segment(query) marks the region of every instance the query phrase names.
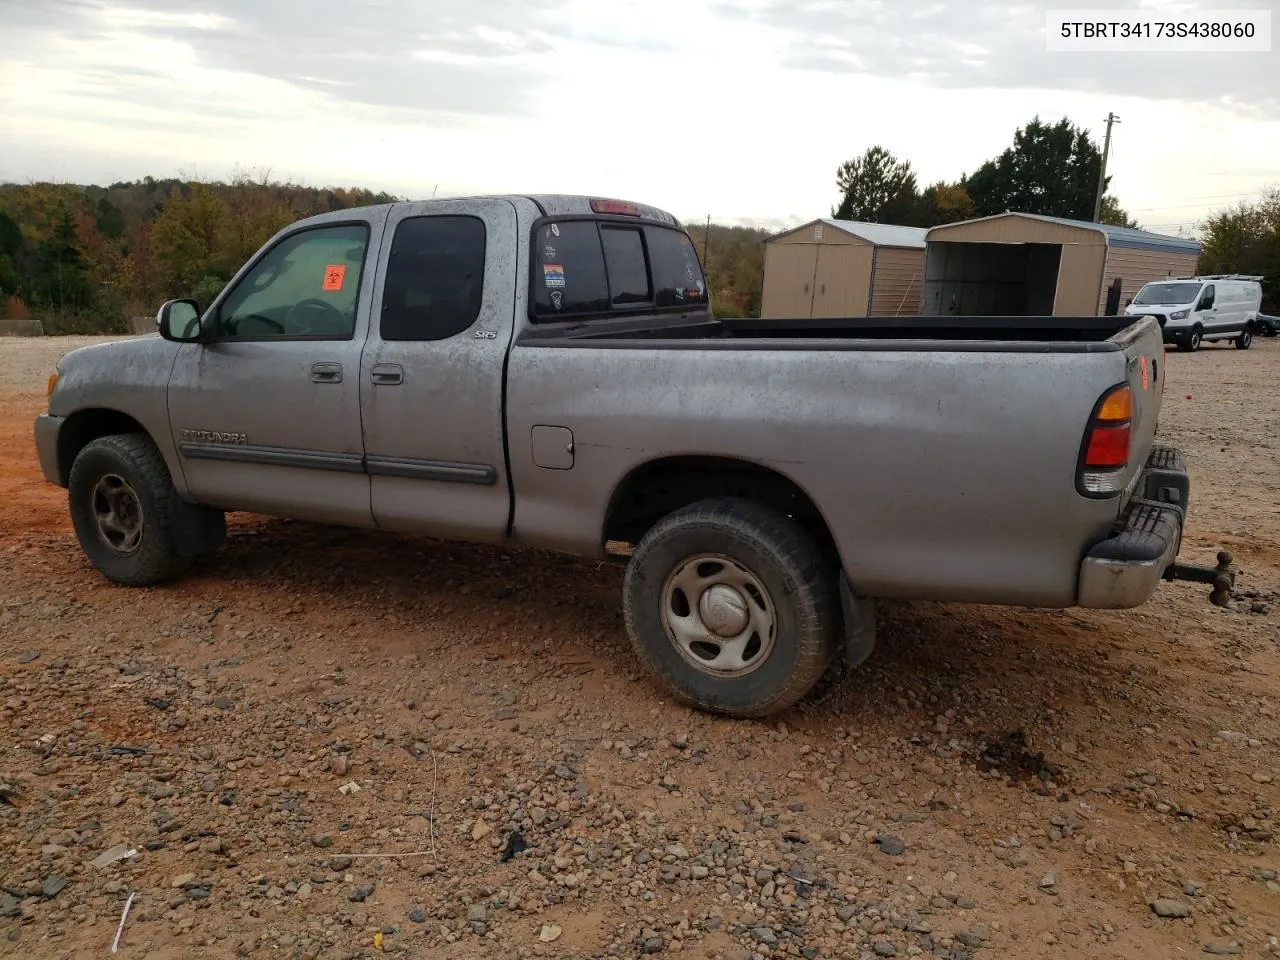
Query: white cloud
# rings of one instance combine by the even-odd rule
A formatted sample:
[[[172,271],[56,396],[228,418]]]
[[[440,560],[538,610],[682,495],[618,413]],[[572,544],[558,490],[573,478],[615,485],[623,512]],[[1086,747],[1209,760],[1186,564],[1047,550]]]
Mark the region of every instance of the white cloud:
[[[1107,111],[1121,114],[1113,146],[1113,193],[1147,225],[1176,228],[1280,178],[1280,117],[1253,93],[1257,73],[1276,75],[1274,54],[1239,59],[1237,97],[1153,94],[1163,60],[1122,58],[1104,87],[1068,82],[1072,67],[1031,46],[981,81],[980,65],[1009,59],[1008,43],[948,27],[966,16],[992,23],[994,8],[868,2],[816,8],[813,4],[703,0],[475,0],[468,6],[433,0],[381,6],[358,17],[330,17],[335,0],[168,0],[164,9],[113,8],[102,0],[49,0],[45,7],[0,10],[0,28],[16,39],[0,64],[0,179],[58,178],[93,182],[194,172],[217,177],[248,166],[315,184],[360,184],[410,195],[541,190],[609,194],[655,203],[690,219],[746,220],[776,227],[829,213],[837,164],[878,142],[913,162],[922,182],[954,178],[1000,152],[1034,114],[1053,120],[1065,114],[1098,134]],[[1043,22],[1037,8],[1023,7],[1012,20]]]
[[[108,7],[101,10],[99,14],[103,22],[110,27],[126,28],[173,27],[200,30],[214,30],[225,29],[232,25],[232,21],[225,17],[215,13],[180,13],[158,10]]]

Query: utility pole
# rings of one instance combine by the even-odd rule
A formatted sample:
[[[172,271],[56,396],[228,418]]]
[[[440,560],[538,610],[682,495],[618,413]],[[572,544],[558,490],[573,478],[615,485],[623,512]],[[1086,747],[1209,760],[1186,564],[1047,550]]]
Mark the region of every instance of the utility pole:
[[[1096,195],[1093,219],[1095,223],[1100,221],[1102,201],[1106,183],[1106,175],[1113,124],[1120,122],[1119,118],[1110,111],[1106,120],[1106,132]]]
[[[706,222],[706,228],[704,234],[703,271],[707,269],[710,228],[711,222],[711,215],[708,214]]]

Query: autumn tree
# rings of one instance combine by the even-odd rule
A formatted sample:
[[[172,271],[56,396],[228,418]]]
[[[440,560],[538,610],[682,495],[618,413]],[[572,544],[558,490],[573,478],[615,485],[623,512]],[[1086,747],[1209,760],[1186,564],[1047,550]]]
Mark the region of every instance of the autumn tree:
[[[227,198],[228,218],[224,255],[231,274],[279,230],[300,218],[287,200],[272,189],[268,183],[254,182],[245,177],[234,182]]]
[[[962,182],[956,183],[948,183],[941,181],[927,188],[921,198],[922,226],[934,226],[971,219],[974,214],[974,203]]]
[[[914,224],[919,216],[919,197],[916,177],[909,162],[897,158],[885,148],[877,145],[869,148],[860,156],[843,163],[837,170],[837,187],[842,198],[831,214],[835,219],[894,224]]]
[[[222,257],[230,225],[230,215],[225,201],[215,196],[207,186],[197,183],[192,186],[189,197],[176,193],[164,204],[151,230],[155,259],[162,283],[174,296],[189,296],[194,294],[198,285],[206,287],[226,274]]]
[[[0,183],[0,294],[16,295],[48,333],[123,333],[127,316],[154,312],[160,300],[172,295],[194,296],[206,304],[245,261],[281,227],[301,217],[357,205],[392,202],[397,197],[363,188],[316,188],[262,178],[237,177],[229,183],[146,177],[139,181],[87,186],[63,183]]]
[[[764,241],[768,235],[767,231],[744,227],[733,227],[711,224],[709,239],[704,225],[691,226],[688,231],[700,255],[705,248],[707,252],[703,265],[715,314],[721,317],[758,316],[761,305],[764,265]]]

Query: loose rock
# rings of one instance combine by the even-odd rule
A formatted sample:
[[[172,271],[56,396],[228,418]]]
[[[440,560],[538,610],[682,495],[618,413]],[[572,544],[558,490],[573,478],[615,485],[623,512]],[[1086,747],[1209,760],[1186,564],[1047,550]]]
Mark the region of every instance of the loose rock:
[[[1170,899],[1158,899],[1151,903],[1151,909],[1159,916],[1163,918],[1185,918],[1192,915],[1192,906],[1186,902]]]

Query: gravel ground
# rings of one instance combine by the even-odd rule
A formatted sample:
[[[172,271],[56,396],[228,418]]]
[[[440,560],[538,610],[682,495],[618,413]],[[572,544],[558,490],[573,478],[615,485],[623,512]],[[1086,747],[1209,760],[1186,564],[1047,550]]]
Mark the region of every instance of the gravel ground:
[[[0,722],[0,956],[93,957],[109,951],[127,897],[133,895],[119,957],[644,957],[1069,957],[1280,956],[1280,857],[1275,838],[1280,787],[1280,552],[1279,341],[1170,356],[1162,433],[1193,456],[1193,504],[1183,559],[1208,560],[1225,544],[1241,565],[1240,595],[1228,610],[1209,606],[1202,585],[1166,584],[1146,608],[1118,613],[882,603],[881,646],[863,668],[836,677],[777,723],[724,722],[671,704],[640,676],[622,629],[616,566],[236,515],[228,548],[178,584],[143,591],[112,588],[88,567],[71,535],[62,492],[41,481],[29,437],[53,360],[75,340],[0,340]]]

